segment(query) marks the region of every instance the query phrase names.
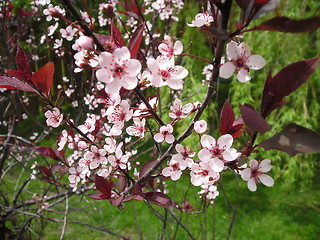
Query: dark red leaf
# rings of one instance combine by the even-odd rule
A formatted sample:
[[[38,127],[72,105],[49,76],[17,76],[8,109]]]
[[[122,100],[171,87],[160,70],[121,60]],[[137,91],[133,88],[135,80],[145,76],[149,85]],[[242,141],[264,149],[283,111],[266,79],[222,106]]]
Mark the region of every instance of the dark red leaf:
[[[50,147],[45,147],[41,146],[39,147],[35,147],[34,150],[41,155],[47,157],[54,159],[52,160],[63,161],[63,159],[57,150],[53,149]]]
[[[127,187],[128,183],[128,181],[126,177],[120,176],[117,179],[117,183],[116,181],[115,186],[118,190],[119,193],[120,191],[120,193]]]
[[[272,78],[270,73],[266,82],[263,93],[261,107],[261,115],[265,118],[274,110],[285,103],[282,99],[298,89],[310,76],[314,72],[317,67],[319,58],[314,58],[293,63],[287,66],[280,71],[276,76]]]
[[[55,163],[53,164],[52,164],[50,168],[51,170],[56,172],[60,172],[60,179],[67,171],[68,173],[68,167],[65,165],[60,164],[56,163]]]
[[[232,108],[232,107],[228,101],[225,101],[225,102],[221,111],[220,116],[220,133],[223,135],[229,133],[229,131],[232,127],[235,119],[234,112]]]
[[[125,46],[125,43],[123,39],[120,31],[112,21],[111,25],[112,31],[112,38],[114,41],[115,45],[119,48],[122,48],[120,47]]]
[[[27,56],[23,49],[21,48],[20,44],[18,44],[17,49],[16,57],[15,58],[16,64],[18,71],[19,71],[23,72],[28,79],[30,79],[32,75],[32,73]]]
[[[111,183],[104,178],[98,175],[96,175],[95,180],[95,185],[97,190],[102,193],[109,199],[111,196],[112,187],[113,187]]]
[[[136,58],[140,44],[141,44],[142,37],[144,29],[144,24],[139,25],[133,34],[130,40],[128,45],[128,49],[129,49],[131,54],[131,58]]]
[[[40,177],[40,180],[44,182],[50,182],[53,180],[51,178],[47,177]]]
[[[95,193],[88,194],[88,198],[89,197],[95,200],[104,200],[108,198],[104,198],[104,194],[100,192],[93,192]]]
[[[6,70],[6,73],[11,76],[21,80],[27,83],[28,84],[30,84],[31,80],[31,78],[24,74],[24,72],[17,70]]]
[[[145,193],[145,198],[147,201],[160,206],[167,208],[171,208],[173,205],[173,203],[171,199],[166,195],[160,192],[150,191],[152,192],[149,192]]]
[[[27,84],[21,81],[16,78],[13,78],[5,76],[0,76],[0,87],[5,88],[12,89],[16,89],[24,91],[32,92],[37,93],[37,91],[33,88]]]
[[[317,133],[311,130],[293,123],[286,126],[281,132],[259,144],[259,146],[267,150],[272,149],[276,149],[285,152],[290,156],[293,156],[297,154],[304,153],[320,153],[320,135]]]
[[[42,173],[49,177],[52,177],[52,174],[50,170],[45,166],[42,165],[37,167],[41,173]]]
[[[38,89],[38,90],[46,95],[48,95],[51,87],[52,86],[54,71],[54,66],[53,62],[48,62],[48,63],[32,75],[32,76],[31,80]]]
[[[143,164],[143,165],[140,170],[139,174],[139,178],[143,177],[146,172],[150,169],[156,164],[156,160],[151,160],[147,162]]]
[[[254,132],[264,133],[270,130],[271,128],[271,126],[266,122],[264,118],[253,109],[252,106],[248,105],[243,105],[240,107],[240,111],[242,115],[242,118],[246,125]]]
[[[292,33],[301,33],[318,29],[320,26],[320,16],[315,16],[317,17],[312,17],[310,18],[297,20],[291,19],[287,17],[279,17],[273,18],[259,25],[254,27],[252,30],[261,30],[274,31]]]
[[[134,183],[133,192],[132,190],[133,194],[134,194],[139,196],[143,198],[145,197],[145,195],[142,190],[139,184],[138,183]]]
[[[122,202],[123,198],[121,195],[120,197],[112,198],[109,199],[110,203],[114,206],[119,206]]]

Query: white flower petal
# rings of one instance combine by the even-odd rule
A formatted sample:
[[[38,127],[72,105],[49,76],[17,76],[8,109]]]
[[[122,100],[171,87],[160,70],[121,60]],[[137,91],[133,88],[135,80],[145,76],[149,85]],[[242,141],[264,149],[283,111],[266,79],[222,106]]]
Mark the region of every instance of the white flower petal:
[[[225,63],[220,67],[219,71],[219,75],[221,78],[225,78],[227,79],[231,77],[234,72],[236,68],[234,64],[231,62],[227,62]]]
[[[106,85],[105,89],[106,93],[114,94],[115,93],[119,92],[119,91],[121,88],[121,82],[120,82],[117,80],[114,81],[106,84]]]
[[[241,173],[241,178],[245,181],[249,181],[251,177],[251,174],[252,172],[250,168],[248,168],[244,169]]]
[[[212,136],[208,135],[203,135],[201,138],[201,145],[206,148],[213,148],[211,147],[216,145],[216,141]]]
[[[175,140],[173,135],[169,135],[165,136],[165,141],[169,144],[173,143],[174,141]]]
[[[269,187],[274,185],[274,181],[273,178],[272,178],[269,176],[265,174],[262,174],[258,176],[259,179],[264,185]]]
[[[233,137],[229,134],[225,134],[218,138],[220,139],[217,140],[217,144],[219,147],[219,149],[229,149],[232,145],[233,141]]]
[[[229,60],[234,60],[238,59],[238,54],[237,50],[238,44],[236,42],[232,41],[229,43],[228,43],[226,48],[227,54]]]
[[[257,188],[255,180],[253,178],[251,179],[247,182],[248,189],[253,192],[256,191]]]
[[[123,47],[115,49],[112,54],[114,57],[120,60],[128,60],[132,57],[131,56],[130,52],[127,47],[123,46]]]
[[[232,161],[237,159],[239,156],[239,154],[236,149],[232,148],[225,150],[222,154],[224,160],[228,161]]]
[[[249,68],[254,70],[258,70],[262,68],[266,65],[266,61],[265,60],[262,56],[258,55],[252,55],[247,59],[246,64]]]
[[[159,62],[156,60],[152,58],[148,58],[150,59],[147,59],[147,65],[151,72],[153,73],[157,73],[159,68]]]
[[[261,162],[259,166],[259,171],[265,173],[269,171],[270,171],[271,167],[272,167],[271,164],[271,160],[267,159],[266,159],[262,161]]]
[[[134,89],[137,85],[138,81],[136,77],[135,76],[131,77],[129,76],[127,76],[123,78],[122,83],[122,87],[128,90],[130,90]]]
[[[242,42],[237,48],[238,57],[239,56],[243,57],[241,58],[246,58],[250,56],[251,54],[250,48],[246,43]]]
[[[218,173],[222,171],[223,171],[224,167],[224,165],[223,161],[219,160],[221,159],[215,158],[209,163],[209,164],[213,171],[214,171]]]
[[[159,143],[163,141],[164,139],[164,138],[163,134],[159,133],[158,133],[154,135],[154,140]]]
[[[257,160],[253,159],[251,160],[250,161],[249,165],[251,169],[257,169],[259,164]]]
[[[129,77],[130,76],[136,76],[139,72],[140,74],[141,68],[141,64],[138,60],[134,59],[130,59],[127,64],[127,66],[125,70]]]
[[[183,43],[182,45],[181,41],[176,41],[174,45],[174,55],[178,55],[182,53],[183,51]]]
[[[242,68],[242,70],[241,68],[237,74],[237,78],[240,82],[244,83],[251,80],[251,76],[250,78],[248,71],[246,69]]]

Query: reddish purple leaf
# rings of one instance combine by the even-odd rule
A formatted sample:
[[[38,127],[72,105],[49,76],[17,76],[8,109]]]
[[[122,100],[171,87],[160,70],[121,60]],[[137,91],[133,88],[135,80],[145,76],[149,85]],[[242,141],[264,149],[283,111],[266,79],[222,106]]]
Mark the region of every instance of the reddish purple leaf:
[[[95,180],[95,185],[97,190],[105,195],[106,199],[109,199],[111,196],[112,187],[113,187],[111,183],[104,178],[98,175],[96,175]]]
[[[13,78],[5,76],[0,76],[0,87],[5,88],[12,89],[16,89],[24,91],[32,92],[37,93],[37,91],[33,88],[27,84],[21,81],[16,78]]]
[[[145,193],[145,198],[147,201],[160,206],[167,208],[171,208],[173,205],[173,203],[171,199],[166,195],[160,192],[150,191],[152,192],[149,192]]]
[[[52,177],[52,174],[50,170],[45,166],[42,165],[37,167],[41,173],[42,173],[49,177]]]
[[[223,135],[229,133],[229,131],[232,127],[235,119],[234,112],[231,105],[231,104],[227,101],[226,100],[221,111],[220,116],[220,133]]]
[[[41,155],[47,157],[52,158],[53,160],[62,161],[63,163],[63,159],[57,150],[53,149],[50,147],[45,147],[41,146],[39,147],[35,147],[34,150]]]
[[[305,19],[297,20],[291,19],[287,17],[279,17],[273,18],[259,25],[254,27],[252,30],[261,30],[274,31],[292,33],[301,33],[318,29],[320,26],[320,16],[315,16],[317,17],[313,17]]]
[[[38,89],[38,90],[46,95],[48,95],[51,87],[52,86],[54,71],[54,66],[53,62],[48,62],[48,63],[32,75],[31,80],[35,85]]]
[[[122,48],[120,47],[125,46],[125,43],[123,39],[120,31],[112,21],[111,25],[112,31],[112,38],[114,41],[115,45],[119,48]]]
[[[290,156],[293,156],[297,154],[304,153],[320,153],[320,135],[317,133],[311,130],[293,123],[286,126],[281,132],[259,144],[259,146],[267,150],[272,149],[276,149],[285,152]]]
[[[119,206],[122,202],[123,198],[121,195],[120,197],[112,198],[109,199],[110,203],[114,206]]]
[[[153,166],[156,164],[156,160],[151,160],[147,162],[143,164],[143,165],[140,170],[139,174],[139,178],[143,177],[146,172],[150,169],[154,167]]]
[[[139,25],[133,34],[130,40],[128,45],[128,49],[129,49],[131,54],[131,58],[136,58],[140,44],[141,44],[142,37],[144,29],[144,24]]]
[[[6,73],[11,76],[21,80],[27,83],[28,84],[32,83],[31,82],[31,80],[29,79],[32,79],[25,74],[24,73],[24,72],[17,70],[6,70]]]
[[[242,115],[242,118],[246,125],[254,132],[264,133],[270,130],[272,128],[271,127],[265,120],[265,119],[254,110],[251,105],[244,105],[240,107],[240,111]]]
[[[138,183],[134,183],[133,192],[133,194],[140,196],[144,198],[145,196],[145,195],[142,190],[142,189]]]
[[[29,79],[31,78],[32,74],[32,73],[27,56],[23,49],[21,48],[20,44],[18,44],[17,49],[16,58],[15,56],[16,65],[18,70],[24,73],[25,76]]]
[[[52,164],[50,168],[51,170],[56,172],[60,172],[60,179],[67,171],[68,173],[68,167],[65,165],[60,164],[56,163],[55,163],[53,164]]]
[[[261,109],[261,115],[265,118],[274,110],[285,103],[282,99],[298,89],[310,76],[314,72],[317,67],[319,58],[314,58],[293,63],[287,66],[280,71],[276,76],[272,78],[270,73],[265,84],[262,98]]]
[[[116,181],[115,186],[115,187],[119,190],[117,191],[121,193],[128,185],[128,181],[126,177],[120,176],[117,179],[117,183]]]
[[[103,193],[99,192],[93,192],[95,193],[88,194],[88,198],[89,197],[95,200],[103,200],[107,199]]]

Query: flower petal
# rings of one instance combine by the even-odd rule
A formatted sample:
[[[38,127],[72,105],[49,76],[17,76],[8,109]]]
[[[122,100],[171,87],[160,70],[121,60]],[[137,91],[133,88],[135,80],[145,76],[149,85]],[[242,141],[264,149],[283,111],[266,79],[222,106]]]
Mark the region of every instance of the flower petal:
[[[227,62],[225,63],[220,67],[219,72],[219,76],[222,78],[226,78],[226,79],[231,77],[234,72],[236,68],[234,64],[231,62]]]
[[[233,142],[233,138],[230,134],[226,134],[219,137],[218,141],[217,139],[217,144],[219,148],[220,149],[229,149],[231,146]]]
[[[251,54],[250,48],[246,43],[242,42],[237,48],[238,57],[239,56],[243,57],[241,58],[246,58],[250,56]]]
[[[262,174],[258,176],[259,179],[264,185],[269,187],[274,185],[274,181],[273,178],[272,178],[269,176],[265,174]]]
[[[244,169],[241,173],[241,178],[245,181],[249,181],[251,177],[251,169],[249,168]]]
[[[238,59],[239,55],[238,57],[237,49],[238,45],[236,42],[232,41],[229,43],[228,43],[226,48],[228,59],[233,60],[234,60]]]
[[[253,192],[256,191],[257,188],[255,180],[253,178],[249,180],[247,184],[249,190]]]
[[[213,159],[211,159],[213,160],[209,162],[209,164],[213,171],[218,172],[219,172],[223,171],[224,167],[224,165],[223,161],[219,160],[221,159],[215,158]]]
[[[251,55],[247,60],[246,64],[249,68],[254,70],[258,70],[262,68],[266,65],[266,61],[265,60],[262,56],[258,55]]]
[[[237,159],[238,158],[240,154],[238,153],[236,149],[232,148],[225,150],[222,154],[224,160],[228,161],[232,161]]]
[[[122,87],[128,90],[130,90],[134,89],[137,85],[138,81],[136,77],[135,76],[131,77],[129,76],[127,76],[123,78],[122,83]]]
[[[250,78],[248,71],[246,69],[242,68],[242,70],[241,68],[237,74],[237,78],[240,82],[244,83],[251,80],[251,76]]]
[[[154,140],[159,143],[163,141],[164,139],[164,135],[160,133],[158,133],[154,135]]]
[[[272,167],[271,164],[271,160],[267,159],[266,159],[262,161],[261,162],[259,166],[259,171],[265,173],[269,171],[270,171],[271,167]]]

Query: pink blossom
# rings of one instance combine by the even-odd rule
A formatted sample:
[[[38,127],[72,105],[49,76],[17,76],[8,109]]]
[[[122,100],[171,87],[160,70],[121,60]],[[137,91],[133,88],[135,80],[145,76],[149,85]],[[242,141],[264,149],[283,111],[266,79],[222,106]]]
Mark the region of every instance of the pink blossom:
[[[173,61],[170,59],[162,59],[158,57],[157,60],[150,58],[147,61],[148,68],[150,69],[151,73],[151,78],[150,80],[152,85],[156,87],[161,87],[167,85],[171,88],[175,90],[178,90],[183,88],[183,81],[182,79],[186,77],[188,74],[188,70],[181,66],[175,66]]]
[[[89,117],[86,119],[84,124],[79,126],[78,128],[85,134],[89,132],[93,132],[95,128],[96,119],[93,117],[91,118]]]
[[[249,168],[244,169],[241,173],[241,176],[243,180],[248,182],[247,185],[249,190],[252,191],[256,191],[257,187],[256,184],[258,183],[262,183],[267,186],[269,187],[274,185],[274,180],[269,176],[265,174],[271,170],[271,160],[267,159],[264,160],[259,163],[256,159],[251,159],[249,164]]]
[[[214,20],[212,16],[207,12],[203,12],[205,13],[198,13],[192,21],[192,23],[190,24],[187,23],[188,26],[191,27],[199,27],[197,28],[204,26],[204,25],[209,26],[211,22],[215,21]]]
[[[47,9],[44,9],[43,12],[46,16],[47,15],[46,19],[47,21],[51,21],[53,17],[57,22],[59,16],[64,16],[65,14],[65,10],[60,8],[60,6],[54,6],[51,4],[49,4]]]
[[[100,149],[96,146],[92,145],[90,148],[91,151],[89,151],[85,152],[84,157],[86,159],[91,159],[92,161],[90,165],[91,170],[92,169],[96,168],[101,164],[107,164],[106,151],[105,149]]]
[[[121,142],[118,146],[116,150],[115,155],[109,155],[108,157],[108,161],[112,167],[118,167],[122,169],[125,169],[130,168],[130,163],[128,162],[129,158],[129,155],[125,154],[123,154],[122,147],[123,143]]]
[[[248,71],[249,69],[258,70],[264,67],[266,63],[265,59],[259,55],[252,55],[249,46],[245,43],[240,43],[239,46],[236,42],[232,41],[227,44],[227,56],[230,61],[225,63],[220,67],[220,71],[219,73],[220,77],[225,78],[230,78],[235,71],[237,74],[237,78],[240,82],[244,83],[251,80]]]
[[[126,130],[127,133],[132,136],[136,136],[142,138],[144,137],[145,128],[145,124],[146,120],[145,118],[141,120],[138,118],[133,118],[134,126],[129,126]]]
[[[162,175],[166,177],[169,177],[174,181],[178,180],[181,177],[182,173],[183,170],[186,169],[187,165],[186,161],[183,160],[179,160],[171,159],[168,164],[168,167],[165,167],[162,171]]]
[[[174,154],[172,157],[172,159],[177,160],[182,160],[186,161],[186,162],[189,168],[194,163],[192,159],[195,155],[195,152],[191,151],[189,147],[188,146],[184,146],[180,144],[177,144],[175,147],[177,154]]]
[[[59,109],[55,107],[52,111],[49,110],[45,112],[45,115],[47,119],[46,122],[48,126],[51,126],[55,128],[59,126],[63,119],[63,115],[61,114]]]
[[[86,36],[80,36],[76,41],[76,46],[79,46],[81,49],[89,51],[94,51],[95,49],[94,41],[90,37]]]
[[[116,144],[116,140],[114,138],[108,137],[105,139],[106,145],[105,143],[104,148],[109,154],[110,152],[110,154],[115,152],[117,147]]]
[[[114,50],[112,54],[109,52],[104,52],[100,53],[99,58],[99,64],[101,68],[96,72],[96,76],[99,81],[106,83],[106,89],[105,89],[107,93],[113,93],[118,92],[122,87],[128,90],[132,90],[136,87],[138,82],[137,77],[141,69],[141,65],[139,61],[135,59],[130,59],[131,57],[130,52],[127,47],[121,47],[123,48],[118,48]]]
[[[78,30],[75,28],[71,28],[73,27],[69,25],[69,26],[66,27],[66,29],[60,29],[60,31],[62,38],[64,38],[68,41],[72,41],[74,36]]]
[[[56,150],[61,151],[64,147],[65,145],[68,141],[68,132],[65,130],[63,130],[57,144],[58,145],[58,149]]]
[[[68,179],[69,181],[71,186],[74,187],[79,183],[81,179],[84,179],[87,173],[87,169],[82,168],[81,166],[76,166],[78,167],[71,167],[69,170],[70,176],[69,174]]]
[[[154,135],[154,140],[159,143],[164,141],[164,140],[169,144],[173,143],[174,141],[175,140],[173,134],[172,136],[173,129],[172,125],[168,124],[167,125],[160,127],[160,132]]]
[[[200,133],[198,134],[204,133],[207,129],[207,122],[204,120],[198,120],[200,121],[196,121],[194,125],[194,128],[195,132]]]
[[[182,103],[180,99],[176,98],[174,101],[173,105],[170,107],[170,111],[169,116],[174,119],[181,119],[185,118],[190,114],[193,109],[193,105],[191,103],[185,104],[187,105],[182,106]]]
[[[181,54],[183,50],[183,46],[181,42],[180,41],[176,41],[173,46],[173,42],[170,36],[166,35],[164,37],[164,41],[158,46],[158,50],[159,50],[163,57],[170,58]]]
[[[201,144],[204,148],[199,151],[198,155],[200,160],[209,164],[213,170],[217,172],[221,172],[224,168],[224,161],[232,161],[238,158],[240,154],[238,153],[236,149],[232,148],[231,147],[231,146],[233,142],[233,138],[230,134],[226,134],[222,136],[216,141],[212,136],[207,135],[203,135],[201,138]]]
[[[193,163],[191,167],[190,177],[191,177],[190,181],[194,186],[207,185],[211,185],[218,181],[220,177],[220,174],[212,170],[212,169],[208,164],[204,162],[200,162],[199,164],[197,163]]]
[[[111,112],[109,116],[108,114],[108,119],[110,123],[114,124],[113,127],[116,130],[121,130],[124,126],[124,122],[129,121],[131,118],[133,114],[133,110],[131,109],[130,111],[130,106],[128,102],[126,100],[122,100],[119,105],[114,108],[112,114]]]

